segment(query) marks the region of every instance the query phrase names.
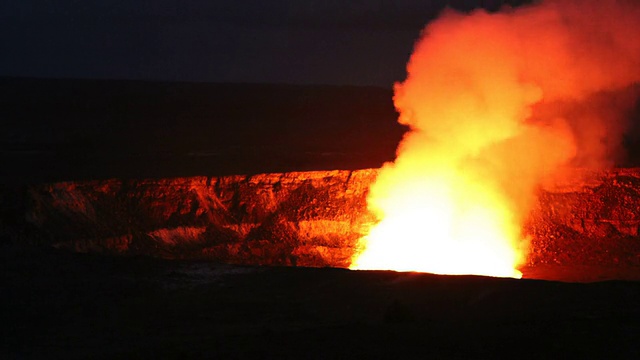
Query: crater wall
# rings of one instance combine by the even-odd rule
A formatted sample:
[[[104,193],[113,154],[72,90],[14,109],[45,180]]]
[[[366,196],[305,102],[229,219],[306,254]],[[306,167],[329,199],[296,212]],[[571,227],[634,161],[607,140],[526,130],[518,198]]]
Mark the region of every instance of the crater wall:
[[[376,168],[351,171],[314,171],[211,177],[134,180],[117,179],[5,187],[0,190],[2,210],[1,236],[4,242],[58,247],[81,252],[96,252],[181,259],[207,259],[228,263],[275,265],[348,267],[358,240],[375,220],[366,208],[366,195],[377,174]],[[529,265],[544,264],[618,266],[640,266],[640,168],[601,172],[576,169],[566,178],[571,180],[540,188],[539,200],[522,232],[531,242]]]

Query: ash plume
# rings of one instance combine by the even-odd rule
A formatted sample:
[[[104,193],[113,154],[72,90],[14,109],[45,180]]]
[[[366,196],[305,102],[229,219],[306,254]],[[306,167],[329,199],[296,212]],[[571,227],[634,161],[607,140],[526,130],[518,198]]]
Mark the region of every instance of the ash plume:
[[[446,10],[424,29],[407,67],[407,80],[396,85],[394,102],[401,115],[399,121],[412,129],[399,147],[396,166],[401,168],[403,163],[440,162],[442,157],[459,159],[459,165],[480,171],[480,176],[487,172],[496,174],[503,185],[517,180],[523,182],[522,189],[508,189],[515,196],[527,196],[533,186],[563,165],[597,167],[610,166],[622,157],[622,136],[629,127],[628,114],[637,99],[640,73],[640,3],[633,1],[543,1],[542,2],[518,8],[505,7],[499,12],[491,14],[481,10],[466,14]]]
[[[623,134],[629,128],[628,113],[637,99],[640,72],[640,3],[633,1],[578,1],[550,0],[516,8],[505,7],[495,14],[480,10],[462,13],[447,9],[424,29],[407,66],[407,80],[395,85],[394,103],[400,114],[399,122],[411,128],[398,147],[396,161],[385,164],[370,192],[367,205],[381,220],[362,241],[363,253],[353,262],[359,268],[404,268],[411,261],[410,267],[439,272],[511,275],[510,271],[526,258],[527,245],[521,234],[522,226],[535,201],[538,186],[561,177],[566,166],[575,166],[600,168],[613,165],[621,156]],[[483,253],[480,263],[471,266],[465,258],[470,252]],[[502,269],[491,269],[492,263],[504,262]],[[399,247],[404,249],[392,256],[399,260],[388,258]],[[401,231],[403,240],[400,246],[397,234]],[[422,265],[437,262],[437,268]]]

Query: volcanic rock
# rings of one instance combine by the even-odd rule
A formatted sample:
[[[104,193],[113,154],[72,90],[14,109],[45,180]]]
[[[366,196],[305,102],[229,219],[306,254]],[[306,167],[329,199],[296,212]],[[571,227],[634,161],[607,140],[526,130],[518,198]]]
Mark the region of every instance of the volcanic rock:
[[[238,264],[347,267],[356,250],[357,241],[376,220],[366,207],[366,198],[370,184],[376,179],[377,169],[352,171],[316,171],[209,177],[133,180],[118,179],[45,184],[3,188],[0,194],[3,211],[2,237],[4,242],[37,244],[76,251],[150,256],[175,259],[205,259]],[[576,169],[562,182],[540,188],[538,200],[523,230],[523,235],[531,241],[528,265],[545,264],[617,266],[640,266],[640,169],[619,169],[603,172]]]

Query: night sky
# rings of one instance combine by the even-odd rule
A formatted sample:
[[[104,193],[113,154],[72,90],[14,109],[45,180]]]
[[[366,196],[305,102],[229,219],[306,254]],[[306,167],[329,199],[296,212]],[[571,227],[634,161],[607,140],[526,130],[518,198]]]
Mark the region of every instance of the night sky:
[[[465,11],[481,6],[493,12],[504,3],[516,4],[522,1],[367,0],[355,1],[329,0],[191,0],[120,1],[116,0],[89,1],[77,0],[6,0],[0,3],[0,76],[164,80],[177,81],[373,85],[387,87],[404,78],[404,67],[422,27],[447,5]]]

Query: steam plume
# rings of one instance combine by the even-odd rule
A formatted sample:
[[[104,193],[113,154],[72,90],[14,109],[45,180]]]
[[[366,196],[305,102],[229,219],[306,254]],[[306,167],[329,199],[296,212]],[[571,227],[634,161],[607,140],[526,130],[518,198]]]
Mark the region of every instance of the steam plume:
[[[472,225],[466,220],[482,218],[481,223],[494,222],[505,228],[499,231],[512,248],[522,246],[519,230],[535,198],[535,189],[544,179],[554,175],[563,165],[609,167],[620,153],[622,137],[628,126],[624,113],[634,105],[640,73],[640,8],[638,2],[607,0],[567,1],[547,1],[515,9],[506,7],[493,15],[480,9],[467,15],[447,9],[424,29],[407,66],[407,80],[395,85],[394,103],[400,114],[399,122],[412,128],[398,147],[396,162],[385,165],[370,193],[369,206],[382,220],[393,215],[398,203],[434,203],[435,196],[431,194],[418,201],[410,199],[422,196],[418,187],[433,183],[433,178],[442,178],[451,183],[439,193],[450,192],[454,198],[450,213],[456,218],[445,232],[453,237],[452,243],[468,241],[459,237],[460,228],[479,227],[477,220]],[[355,261],[356,267],[377,267],[365,264],[370,257],[365,253],[375,251],[384,240],[368,238],[364,247],[368,249]],[[441,241],[442,235],[427,232],[416,235],[418,241]],[[486,207],[497,213],[484,216]],[[482,217],[472,213],[482,208]],[[434,247],[428,247],[429,252],[439,251]]]
[[[515,197],[528,198],[532,187],[563,164],[594,167],[609,166],[621,156],[622,135],[629,125],[625,115],[634,105],[640,73],[640,9],[639,2],[610,0],[560,1],[544,2],[516,9],[505,8],[499,13],[489,14],[481,10],[466,15],[447,10],[434,22],[425,28],[407,67],[408,76],[405,82],[395,85],[395,104],[401,114],[400,121],[414,129],[403,141],[398,151],[397,168],[406,163],[434,162],[434,152],[441,162],[443,157],[456,159],[459,165],[498,175],[500,183]],[[523,181],[520,190],[508,184]]]

